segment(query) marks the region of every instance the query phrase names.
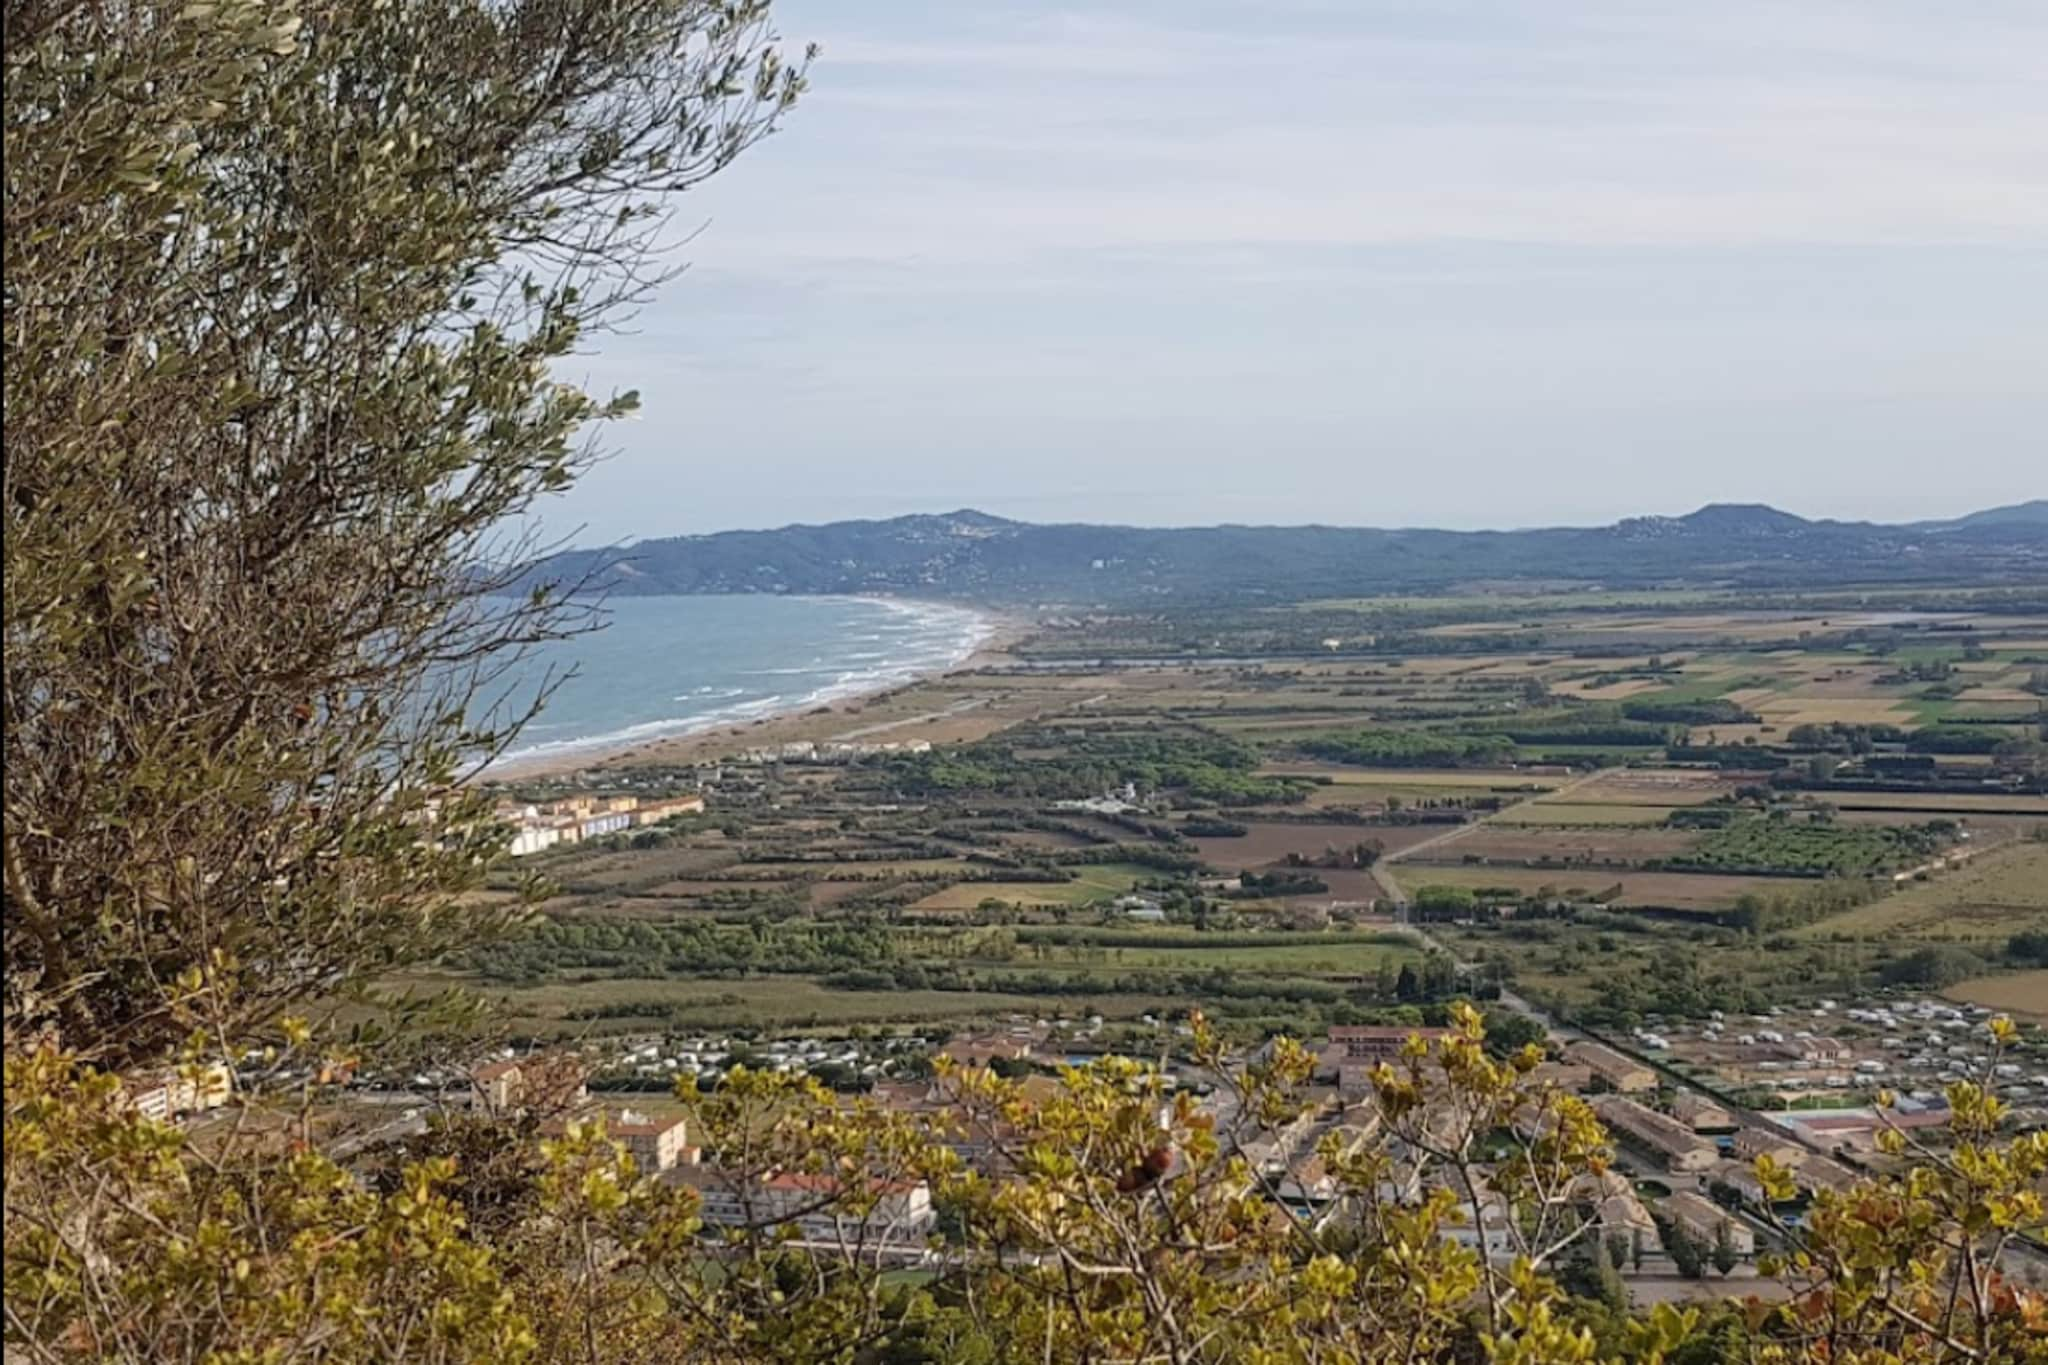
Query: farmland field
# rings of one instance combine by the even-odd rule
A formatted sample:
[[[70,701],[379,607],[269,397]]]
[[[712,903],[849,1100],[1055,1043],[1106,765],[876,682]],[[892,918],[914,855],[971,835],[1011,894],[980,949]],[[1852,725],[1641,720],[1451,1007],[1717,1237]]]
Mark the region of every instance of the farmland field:
[[[1697,831],[1633,827],[1619,824],[1587,830],[1522,826],[1488,822],[1429,851],[1441,859],[1460,860],[1473,857],[1509,862],[1541,860],[1632,863],[1680,853],[1701,838]]]
[[[970,910],[991,899],[1017,904],[1074,906],[1111,898],[1129,891],[1135,879],[1152,874],[1146,869],[1132,865],[1086,865],[1074,869],[1078,879],[1066,882],[960,882],[916,901],[913,908],[920,910]]]
[[[1304,935],[1290,935],[1301,942],[1239,947],[1054,947],[1042,958],[1035,953],[1011,965],[1023,967],[1069,966],[1108,971],[1119,974],[1135,970],[1197,970],[1224,969],[1243,972],[1290,973],[1317,976],[1364,975],[1386,964],[1397,965],[1420,958],[1420,950],[1413,943],[1385,942],[1376,936],[1359,935],[1356,942],[1333,942]]]
[[[1862,605],[1774,607],[1769,594],[1647,595],[1625,606],[1611,592],[1531,593],[1481,594],[1358,605],[1351,620],[1268,607],[1042,621],[1009,663],[908,685],[887,697],[744,728],[747,746],[841,737],[850,728],[935,745],[828,763],[731,761],[732,734],[660,746],[579,780],[518,791],[523,803],[601,791],[610,772],[643,794],[668,784],[706,794],[707,817],[547,852],[493,881],[503,893],[529,868],[561,888],[541,909],[549,932],[453,963],[486,989],[561,1027],[611,1027],[610,1017],[560,1017],[624,1002],[692,1021],[967,1019],[990,1009],[1072,1010],[1078,990],[1170,999],[1314,1030],[1344,1010],[1390,1006],[1383,968],[1413,950],[1372,938],[1388,883],[1506,889],[1510,896],[1580,902],[1505,920],[1442,925],[1446,938],[1533,987],[1563,983],[1590,1007],[1685,1011],[1718,993],[1839,994],[1870,984],[1897,944],[1952,939],[1981,947],[2048,914],[2041,846],[2006,857],[2048,814],[2039,774],[1960,739],[1916,749],[1909,731],[1978,708],[2021,707],[2032,669],[2014,620]],[[1856,910],[1869,872],[1928,860],[1891,829],[1959,819],[1970,837],[1932,851],[1966,861]],[[1379,866],[1303,867],[1301,883],[1218,887],[1211,875],[1356,861],[1359,844],[1379,846]],[[1158,939],[1122,940],[1136,925],[1107,903],[1142,881],[1167,921]],[[1394,811],[1456,808],[1471,824],[1359,824]],[[1902,731],[1792,735],[1799,722],[1894,720]],[[1726,827],[1666,823],[1709,802],[1727,811]],[[1051,929],[1117,933],[1119,942],[1029,939]],[[1755,892],[1741,926],[1715,919]],[[1851,874],[1829,878],[1769,875],[1793,867]],[[1687,923],[1609,912],[1675,910]],[[1713,868],[1640,867],[1690,856]]]
[[[1674,806],[1704,803],[1732,793],[1741,783],[1737,780],[1711,771],[1658,768],[1626,768],[1603,773],[1556,796],[1541,798],[1539,805],[1565,804]]]
[[[1489,823],[1516,826],[1660,826],[1677,807],[1640,804],[1607,804],[1568,802],[1535,801],[1516,806]]]
[[[1204,862],[1229,873],[1264,867],[1284,859],[1290,852],[1312,857],[1330,848],[1348,849],[1362,843],[1379,843],[1385,853],[1393,853],[1444,832],[1447,826],[1369,826],[1335,823],[1247,822],[1244,836],[1200,837],[1192,840]]]
[[[1372,811],[1384,809],[1390,798],[1409,804],[1450,800],[1476,801],[1504,794],[1490,787],[1479,785],[1372,783],[1330,783],[1310,788],[1306,804],[1317,810],[1342,808]]]
[[[1615,906],[1701,910],[1730,908],[1746,893],[1765,895],[1797,891],[1812,884],[1809,879],[1572,868],[1542,869],[1427,864],[1405,861],[1394,866],[1400,885],[1412,895],[1417,888],[1433,884],[1473,888],[1511,888],[1520,893],[1534,893],[1548,887],[1562,893],[1577,889],[1590,895],[1618,884],[1624,889],[1611,903]]]
[[[1960,983],[1944,992],[1949,998],[2002,1011],[2043,1023],[2048,1023],[2048,969],[2038,969],[1974,979]]]
[[[1940,814],[1975,811],[2026,815],[2035,814],[2048,821],[2048,797],[2014,793],[1933,793],[1836,792],[1828,794],[1828,800],[1842,810],[1890,810],[1931,812]]]
[[[1465,768],[1441,770],[1417,769],[1363,769],[1331,764],[1291,762],[1262,766],[1258,771],[1261,776],[1297,776],[1323,778],[1340,785],[1381,786],[1422,790],[1441,787],[1475,787],[1485,789],[1526,787],[1532,782],[1525,770]]]
[[[1963,865],[1911,885],[1880,901],[1823,919],[1798,931],[1801,938],[1832,938],[1842,936],[1886,940],[1906,938],[1958,942],[2001,942],[2012,934],[2030,928],[2048,928],[2048,844],[2029,841],[1977,855]]]

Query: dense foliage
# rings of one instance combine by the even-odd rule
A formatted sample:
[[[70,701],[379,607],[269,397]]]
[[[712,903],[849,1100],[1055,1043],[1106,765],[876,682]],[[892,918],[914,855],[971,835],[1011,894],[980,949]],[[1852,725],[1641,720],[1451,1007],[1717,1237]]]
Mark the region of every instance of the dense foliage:
[[[1756,723],[1760,717],[1738,704],[1723,698],[1684,700],[1659,699],[1655,695],[1626,699],[1621,705],[1621,714],[1625,719],[1658,724],[1704,725]]]
[[[1665,866],[1733,873],[1748,872],[1771,874],[1859,876],[1924,862],[1952,842],[1956,828],[1952,821],[1935,821],[1916,826],[1847,825],[1751,815],[1711,830],[1694,847],[1664,859]]]
[[[115,1081],[49,1049],[9,1057],[6,1074],[7,1342],[39,1359],[606,1362],[749,1365],[915,1361],[1026,1365],[1153,1361],[1322,1365],[1489,1359],[1535,1365],[1704,1359],[1850,1365],[2039,1359],[2043,1297],[2000,1276],[1997,1257],[2014,1238],[2042,1231],[2048,1135],[1999,1139],[2000,1106],[1968,1083],[1952,1087],[1952,1149],[1918,1151],[1920,1174],[1819,1195],[1767,1268],[1791,1282],[1790,1301],[1712,1315],[1666,1308],[1632,1319],[1619,1304],[1563,1295],[1608,1254],[1588,1218],[1610,1150],[1589,1107],[1533,1080],[1539,1049],[1491,1047],[1477,1014],[1460,1006],[1448,1042],[1410,1047],[1371,1077],[1380,1132],[1332,1131],[1317,1148],[1337,1194],[1321,1212],[1282,1203],[1247,1147],[1300,1116],[1312,1054],[1283,1041],[1252,1069],[1228,1068],[1199,1019],[1191,1046],[1234,1097],[1223,1119],[1140,1064],[1114,1059],[1065,1073],[1049,1091],[983,1071],[946,1073],[947,1111],[912,1117],[832,1094],[814,1080],[735,1069],[715,1093],[680,1087],[691,1130],[737,1213],[714,1226],[691,1185],[646,1177],[596,1123],[570,1123],[543,1141],[528,1121],[446,1115],[419,1137],[370,1148],[350,1169],[296,1142],[277,1142],[304,1111],[199,1142],[120,1103]],[[899,1192],[922,1184],[943,1213],[917,1277],[897,1275]],[[1453,1239],[1497,1198],[1515,1214],[1496,1226],[1513,1255],[1486,1258]],[[812,1191],[801,1212],[832,1234],[797,1242],[768,1182]],[[1426,1176],[1421,1198],[1388,1196],[1396,1148]],[[1006,1178],[990,1179],[962,1163],[963,1141],[999,1153]],[[1758,1177],[1776,1197],[1791,1198],[1789,1176],[1765,1160]]]
[[[507,742],[527,710],[488,691],[511,648],[579,625],[552,597],[491,597],[530,549],[509,528],[589,461],[588,429],[633,407],[559,381],[555,364],[676,268],[657,254],[667,198],[715,173],[766,131],[800,91],[801,72],[780,60],[759,4],[700,0],[327,0],[319,4],[9,1],[5,72],[5,901],[9,1027],[57,1027],[115,1058],[146,1060],[181,1038],[190,1009],[227,1031],[337,978],[500,928],[509,905],[464,897],[500,844],[483,804],[450,788],[465,766]]]
[[[2012,732],[2003,726],[1983,725],[1940,724],[1917,729],[1906,740],[1907,747],[1916,753],[1959,755],[1991,754],[2002,744],[2014,738]]]
[[[888,764],[884,775],[893,789],[909,795],[986,794],[1016,797],[1079,799],[1100,796],[1130,784],[1147,793],[1170,792],[1201,802],[1236,805],[1299,801],[1305,795],[1305,783],[1253,776],[1262,756],[1253,747],[1213,733],[1192,731],[1093,730],[1074,732],[1014,731],[983,741],[895,759]]]
[[[1514,742],[1502,734],[1459,734],[1417,729],[1391,727],[1368,729],[1304,740],[1297,746],[1305,754],[1334,761],[1373,767],[1448,767],[1464,765],[1483,766],[1501,763],[1513,758]]]

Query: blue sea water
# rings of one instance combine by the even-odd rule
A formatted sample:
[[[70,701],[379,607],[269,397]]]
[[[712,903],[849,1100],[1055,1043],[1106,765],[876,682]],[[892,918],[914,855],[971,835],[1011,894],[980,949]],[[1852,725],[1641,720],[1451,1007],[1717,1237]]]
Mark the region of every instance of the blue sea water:
[[[607,605],[604,629],[536,649],[521,665],[513,696],[531,696],[545,678],[560,678],[541,714],[528,725],[503,762],[545,758],[746,723],[769,715],[803,710],[956,665],[973,652],[991,633],[987,618],[966,608],[885,598],[743,596],[614,597]]]

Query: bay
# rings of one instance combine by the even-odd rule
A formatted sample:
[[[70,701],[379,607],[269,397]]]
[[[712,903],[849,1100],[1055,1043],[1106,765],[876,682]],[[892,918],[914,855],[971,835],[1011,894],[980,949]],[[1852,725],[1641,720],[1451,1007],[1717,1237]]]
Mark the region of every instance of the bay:
[[[536,648],[521,662],[511,689],[512,698],[531,697],[549,677],[558,680],[545,708],[500,761],[510,764],[707,730],[815,707],[956,666],[990,636],[990,622],[976,611],[951,605],[878,598],[747,596],[614,597],[607,605],[604,629]]]

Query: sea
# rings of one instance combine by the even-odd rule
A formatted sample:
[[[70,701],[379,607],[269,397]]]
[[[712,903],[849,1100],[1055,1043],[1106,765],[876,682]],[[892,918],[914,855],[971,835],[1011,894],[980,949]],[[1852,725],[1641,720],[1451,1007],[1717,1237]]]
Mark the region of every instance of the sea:
[[[532,696],[550,679],[554,685],[544,708],[500,761],[507,765],[733,726],[889,687],[960,664],[990,637],[993,624],[981,613],[953,605],[875,598],[736,595],[620,597],[606,603],[604,628],[536,648],[520,663],[510,694],[516,699]]]

